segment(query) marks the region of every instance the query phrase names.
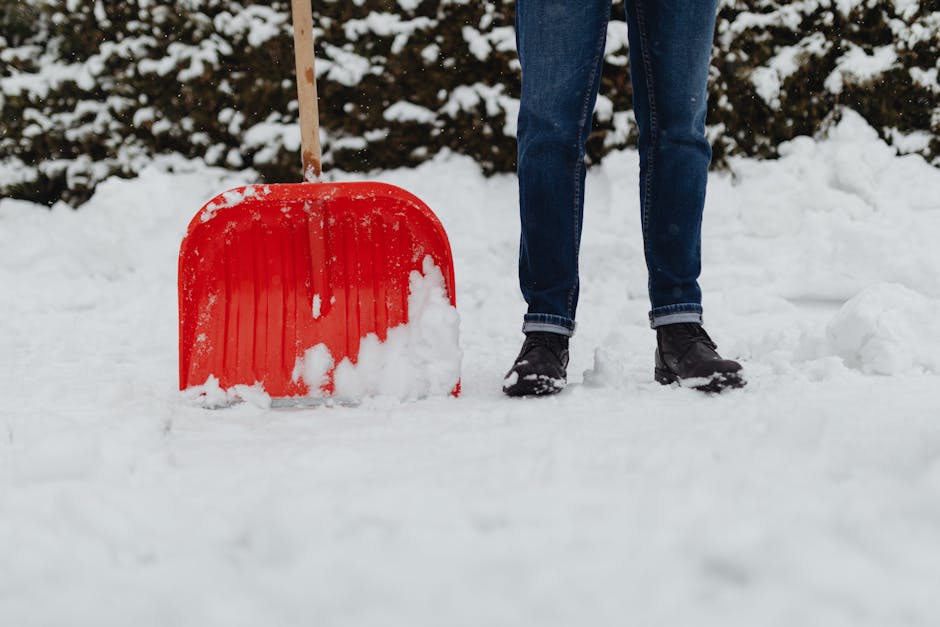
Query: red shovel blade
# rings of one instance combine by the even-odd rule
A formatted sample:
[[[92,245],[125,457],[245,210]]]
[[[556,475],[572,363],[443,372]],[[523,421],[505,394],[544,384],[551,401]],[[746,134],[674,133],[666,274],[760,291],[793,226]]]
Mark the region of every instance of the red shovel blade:
[[[428,255],[441,271],[451,305],[455,305],[453,265],[449,243],[440,221],[422,201],[400,188],[380,183],[304,183],[248,186],[223,193],[207,203],[191,221],[179,256],[180,389],[203,385],[214,375],[222,388],[260,383],[271,397],[305,396],[309,388],[293,374],[298,360],[311,347],[324,343],[337,363],[347,357],[356,363],[361,339],[372,332],[383,342],[389,329],[408,322],[409,277]],[[323,389],[331,393],[331,382]]]

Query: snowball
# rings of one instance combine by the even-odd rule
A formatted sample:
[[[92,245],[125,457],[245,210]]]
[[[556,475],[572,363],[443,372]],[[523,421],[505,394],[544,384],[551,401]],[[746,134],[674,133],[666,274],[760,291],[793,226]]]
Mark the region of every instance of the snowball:
[[[302,379],[308,388],[308,396],[316,398],[324,395],[323,387],[329,383],[329,373],[334,365],[334,359],[325,344],[319,344],[306,350],[303,357],[298,359],[292,373],[292,379],[296,382]]]
[[[899,284],[884,283],[870,287],[847,302],[828,324],[826,335],[833,351],[842,358],[848,367],[870,374],[892,375],[925,370],[934,373],[940,373],[940,320],[936,313],[940,307],[940,302]]]

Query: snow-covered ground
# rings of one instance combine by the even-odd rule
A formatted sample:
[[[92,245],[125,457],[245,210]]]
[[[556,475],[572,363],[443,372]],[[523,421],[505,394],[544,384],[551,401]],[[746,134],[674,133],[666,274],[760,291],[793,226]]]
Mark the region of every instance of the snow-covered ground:
[[[269,410],[245,404],[218,411],[196,407],[177,391],[176,253],[187,222],[207,198],[246,181],[244,176],[166,160],[130,180],[109,180],[81,211],[42,208],[4,198],[0,206],[0,626],[491,626],[620,625],[864,626],[936,625],[940,607],[940,173],[916,157],[896,157],[859,118],[849,113],[826,141],[795,140],[778,162],[736,161],[733,175],[713,175],[706,212],[703,282],[707,325],[724,353],[746,362],[749,387],[716,397],[654,384],[638,214],[636,153],[616,153],[589,174],[578,335],[573,340],[569,390],[551,399],[511,400],[500,395],[501,378],[518,348],[523,307],[514,278],[518,231],[514,177],[483,178],[470,161],[454,158],[371,177],[400,185],[423,199],[441,216],[455,253],[461,331],[463,395],[405,403],[381,397],[352,407]]]

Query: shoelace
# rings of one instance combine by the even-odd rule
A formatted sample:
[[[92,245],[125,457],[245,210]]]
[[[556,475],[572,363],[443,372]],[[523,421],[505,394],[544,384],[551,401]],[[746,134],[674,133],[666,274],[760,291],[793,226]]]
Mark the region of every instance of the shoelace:
[[[562,341],[551,336],[555,334],[530,333],[526,338],[524,344],[525,348],[523,357],[537,347],[544,347],[549,349],[558,359],[565,348]]]
[[[694,345],[698,343],[706,345],[713,350],[717,350],[717,345],[710,337],[702,326],[690,323],[686,324],[681,324],[677,326],[681,332],[681,337],[689,343],[678,358],[681,361]]]
[[[711,349],[715,350],[717,349],[717,345],[710,337],[703,327],[696,325],[692,325],[696,330],[695,336],[695,341],[698,341],[707,344]]]

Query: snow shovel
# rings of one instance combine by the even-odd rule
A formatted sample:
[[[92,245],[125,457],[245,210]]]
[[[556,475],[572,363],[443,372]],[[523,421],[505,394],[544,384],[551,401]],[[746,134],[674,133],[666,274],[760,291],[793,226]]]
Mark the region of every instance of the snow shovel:
[[[405,190],[379,182],[320,183],[321,163],[310,0],[292,0],[297,80],[302,142],[303,183],[251,185],[223,192],[203,206],[190,223],[179,255],[179,373],[181,390],[202,386],[231,390],[260,384],[276,405],[311,404],[310,399],[331,397],[335,389],[334,372],[344,360],[356,365],[364,341],[373,353],[377,343],[385,343],[390,331],[409,323],[409,296],[416,277],[435,275],[443,285],[440,298],[455,308],[454,273],[449,242],[440,221],[423,202]],[[456,375],[446,388],[454,394],[460,389]]]

